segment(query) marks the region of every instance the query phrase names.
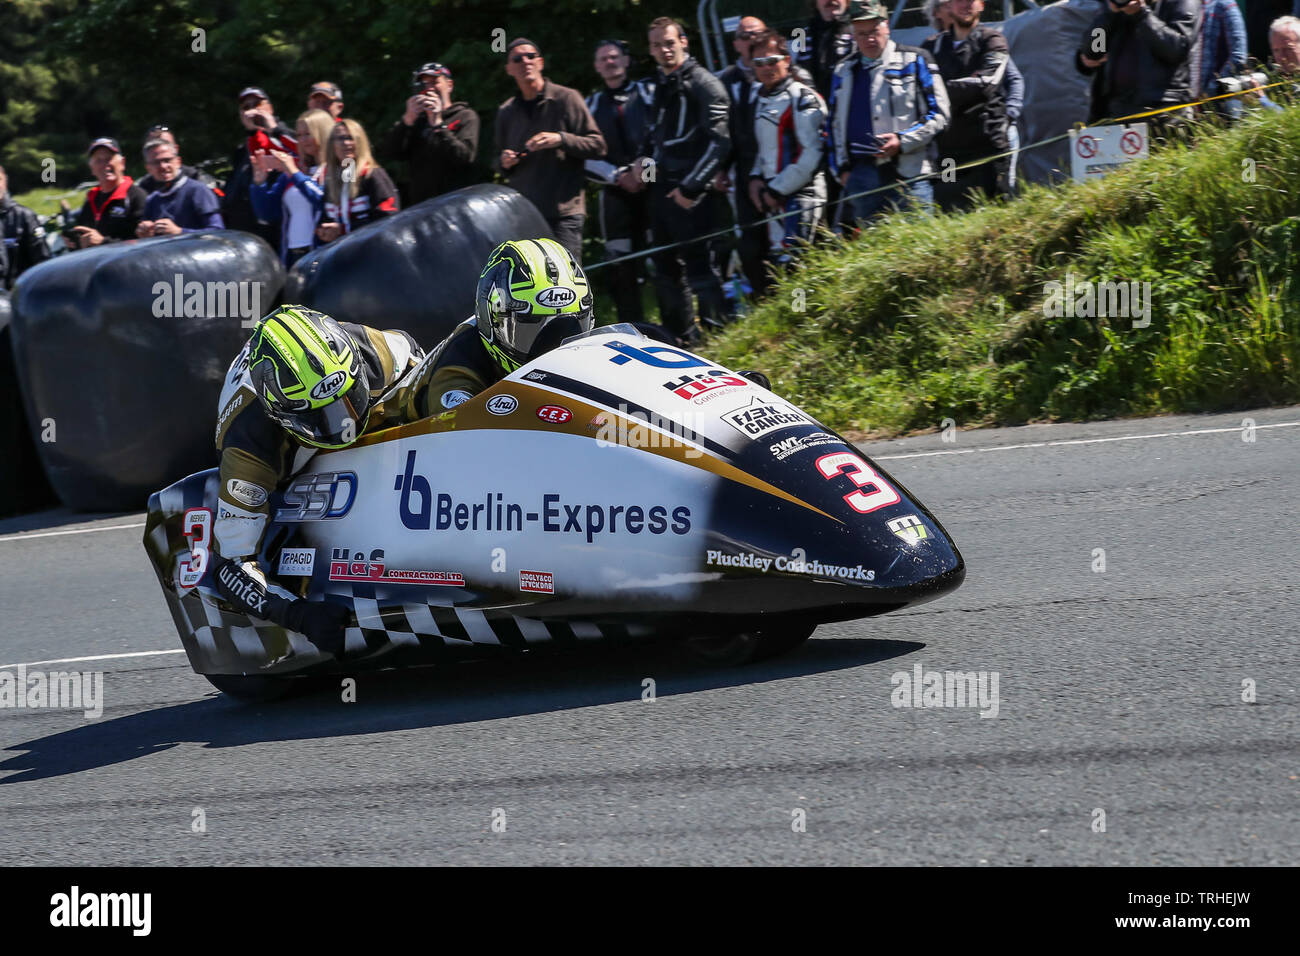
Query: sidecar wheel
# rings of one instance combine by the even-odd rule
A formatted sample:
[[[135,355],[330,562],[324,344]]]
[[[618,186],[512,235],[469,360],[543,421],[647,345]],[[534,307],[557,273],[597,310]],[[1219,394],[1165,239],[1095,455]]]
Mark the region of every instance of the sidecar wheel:
[[[291,694],[307,688],[309,682],[301,678],[252,675],[222,675],[208,674],[203,676],[215,687],[224,694],[242,701],[253,702],[267,702],[281,699]]]
[[[815,624],[764,629],[721,636],[708,635],[689,638],[684,645],[687,653],[698,662],[712,666],[725,667],[739,666],[768,659],[790,651],[808,639],[815,630]]]

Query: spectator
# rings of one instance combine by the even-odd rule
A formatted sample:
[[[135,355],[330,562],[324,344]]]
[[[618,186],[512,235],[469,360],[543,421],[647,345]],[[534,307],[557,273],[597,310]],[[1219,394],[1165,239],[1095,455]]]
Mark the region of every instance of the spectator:
[[[251,155],[268,152],[272,149],[293,153],[296,149],[291,130],[278,120],[267,94],[259,87],[247,87],[238,96],[240,122],[251,135],[235,151],[231,159],[232,170],[225,186],[221,206],[222,217],[227,228],[251,232],[259,235],[278,251],[278,231],[275,226],[258,220],[251,203],[252,167]]]
[[[1194,96],[1214,96],[1226,92],[1218,87],[1217,79],[1236,75],[1244,69],[1247,58],[1247,45],[1245,21],[1234,0],[1203,0],[1202,21],[1198,42],[1193,47],[1192,72],[1197,81]],[[1214,101],[1210,106],[1220,115],[1231,121],[1241,117],[1244,107],[1241,96]]]
[[[1288,15],[1277,18],[1270,27],[1269,39],[1274,69],[1280,80],[1300,81],[1300,18]],[[1288,104],[1300,97],[1300,82],[1271,88],[1266,95],[1262,92],[1258,94],[1261,105],[1271,110],[1282,110],[1284,104]]]
[[[1076,66],[1083,75],[1093,76],[1089,123],[1106,118],[1118,118],[1192,100],[1193,80],[1190,57],[1199,32],[1202,0],[1130,0],[1122,4],[1105,0],[1102,10],[1094,20],[1076,54]],[[1189,111],[1172,111],[1152,118],[1152,124],[1161,127],[1187,120]],[[1095,41],[1094,32],[1103,31]]]
[[[1243,12],[1247,30],[1248,56],[1261,63],[1266,62],[1270,55],[1270,37],[1271,25],[1282,16],[1300,12],[1300,7],[1295,6],[1297,0],[1243,0]]]
[[[1014,190],[1016,186],[1018,161],[1021,140],[1018,122],[1023,110],[1025,95],[1024,77],[1008,54],[1003,82],[1003,93],[1007,123],[1007,137],[1009,145],[1008,170],[1009,186]],[[934,29],[940,33],[947,31],[952,24],[950,0],[927,0],[923,6],[923,13]]]
[[[732,191],[737,225],[740,231],[738,250],[742,270],[755,297],[762,295],[768,285],[766,263],[771,246],[765,210],[749,201],[746,186],[758,152],[755,136],[755,107],[761,87],[756,79],[750,52],[754,40],[768,29],[762,20],[751,15],[740,18],[733,41],[733,47],[739,55],[737,62],[716,74],[730,97],[729,129],[733,175],[723,168],[714,178],[714,188],[722,192]],[[738,190],[733,188],[736,183],[741,184]]]
[[[557,239],[582,264],[582,230],[585,217],[584,160],[604,157],[607,148],[603,136],[579,92],[556,84],[543,77],[545,62],[536,44],[525,38],[516,38],[508,45],[506,71],[515,80],[520,93],[501,104],[496,117],[495,136],[498,169],[505,175],[508,184],[528,198],[546,219]]]
[[[853,33],[848,14],[849,0],[814,0],[815,14],[807,23],[803,36],[797,36],[792,46],[796,54],[795,62],[812,76],[814,89],[829,102],[831,81],[836,67],[847,57],[853,53],[854,45]]]
[[[320,81],[312,85],[309,93],[306,110],[322,110],[336,120],[341,117],[344,107],[344,102],[341,90],[333,81]]]
[[[145,207],[146,195],[124,171],[124,159],[117,141],[110,138],[100,138],[92,142],[87,152],[89,168],[98,182],[89,191],[70,234],[63,238],[68,249],[79,249],[134,238]]]
[[[297,118],[295,133],[301,164],[291,154],[277,150],[255,157],[251,200],[259,218],[268,222],[279,222],[281,258],[286,270],[316,245],[315,231],[322,214],[325,200],[324,183],[326,168],[324,153],[336,124],[330,113],[317,109],[305,112]],[[280,174],[272,180],[272,173]]]
[[[653,82],[632,79],[628,75],[631,59],[626,42],[621,40],[600,40],[594,50],[594,68],[603,81],[604,87],[588,97],[586,103],[605,141],[607,150],[604,159],[590,159],[584,164],[588,175],[601,183],[597,218],[606,256],[618,258],[646,248],[649,225],[645,194],[629,192],[616,184],[617,175],[637,158],[637,151],[646,134],[653,97]],[[641,290],[644,274],[644,259],[638,258],[618,263],[609,269],[611,291],[619,322],[644,322]]]
[[[831,98],[831,85],[835,69],[845,58],[854,55],[854,37],[848,14],[849,0],[813,0],[814,14],[804,27],[796,31],[796,37],[791,45],[797,70],[802,70],[812,78],[812,85],[829,105]],[[849,213],[846,205],[839,202],[841,187],[838,179],[833,176],[828,179],[828,199],[830,203],[832,226],[839,233],[839,221]]]
[[[49,258],[50,252],[45,240],[45,231],[38,218],[32,210],[15,202],[7,190],[7,174],[0,166],[0,238],[4,239],[0,247],[0,288],[11,289],[20,274],[29,268]]]
[[[949,30],[926,40],[922,45],[932,56],[942,77],[951,108],[948,124],[936,139],[939,155],[956,166],[995,155],[1000,157],[951,176],[941,176],[934,189],[938,204],[945,211],[963,207],[972,188],[992,197],[1010,195],[1012,186],[1008,136],[1004,78],[1009,55],[1006,39],[999,31],[980,25],[979,18],[984,6],[983,0],[952,0],[949,15],[951,19]]]
[[[1283,16],[1275,20],[1270,26],[1269,41],[1273,61],[1278,71],[1288,77],[1294,77],[1300,74],[1300,19],[1294,16]]]
[[[143,150],[145,164],[157,184],[157,189],[147,197],[142,219],[137,227],[136,236],[142,238],[224,228],[217,196],[211,189],[183,174],[180,154],[174,146],[164,140],[156,139],[146,143]]]
[[[862,224],[878,216],[888,204],[903,207],[914,204],[925,210],[932,209],[934,190],[929,178],[935,173],[935,138],[949,123],[949,107],[944,83],[925,49],[897,44],[891,37],[887,10],[879,0],[870,0],[855,7],[851,15],[855,41],[861,56],[841,62],[833,77],[828,134],[831,171],[847,192],[850,216]]]
[[[828,115],[826,105],[815,89],[793,77],[786,39],[773,31],[763,31],[751,44],[750,52],[761,91],[754,110],[753,131],[757,154],[749,172],[747,199],[763,215],[789,213],[777,221],[781,227],[785,250],[810,241],[822,216],[827,196],[822,168],[824,156],[824,129]]]
[[[672,18],[660,17],[650,24],[649,41],[652,54],[659,66],[653,110],[654,120],[637,162],[620,177],[620,185],[631,191],[643,190],[649,181],[649,204],[654,241],[658,245],[686,243],[655,255],[655,282],[663,321],[669,331],[685,342],[697,340],[699,332],[692,319],[691,292],[698,300],[699,314],[706,323],[720,328],[728,315],[711,242],[693,241],[714,231],[713,206],[704,200],[710,185],[730,151],[728,96],[720,81],[691,58],[685,29]]]
[[[143,142],[147,143],[156,139],[166,141],[179,152],[179,146],[174,134],[168,126],[157,124],[147,130]],[[215,189],[217,185],[216,180],[199,168],[187,165],[182,165],[181,170],[182,174],[210,188]],[[135,182],[147,195],[153,192],[158,188],[158,183],[150,172]]]
[[[332,127],[326,151],[325,201],[323,214],[315,234],[322,243],[327,243],[364,225],[397,212],[400,207],[395,187],[384,169],[375,163],[371,153],[368,137],[360,123],[350,119],[340,119]]]
[[[406,195],[408,205],[472,184],[476,180],[475,167],[480,127],[480,116],[463,101],[452,101],[453,82],[450,70],[440,63],[432,62],[423,65],[414,72],[412,85],[415,91],[407,100],[404,114],[387,133],[382,148],[383,155],[391,160],[406,160],[409,170],[409,186]]]

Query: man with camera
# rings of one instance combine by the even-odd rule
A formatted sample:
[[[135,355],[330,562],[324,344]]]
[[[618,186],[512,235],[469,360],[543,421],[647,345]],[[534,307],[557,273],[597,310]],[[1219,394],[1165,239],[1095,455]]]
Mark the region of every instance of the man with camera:
[[[1192,51],[1199,34],[1202,15],[1202,0],[1104,0],[1103,8],[1086,33],[1074,59],[1080,74],[1093,77],[1089,123],[1109,118],[1118,118],[1155,109],[1193,101]],[[1173,110],[1148,119],[1156,129],[1186,122],[1191,110]]]
[[[381,148],[386,160],[404,160],[408,166],[409,182],[404,199],[405,207],[471,184],[476,180],[475,166],[480,128],[480,117],[466,102],[453,100],[454,85],[450,69],[441,63],[430,62],[422,65],[412,75],[412,94],[407,99],[404,113],[385,135]]]
[[[343,95],[339,86],[331,81],[320,81],[313,84],[309,91],[306,110],[319,109],[328,113],[336,120],[340,118],[344,109]]]
[[[627,43],[618,39],[601,39],[594,49],[594,67],[604,86],[588,97],[586,102],[606,142],[607,152],[603,159],[588,159],[585,164],[588,176],[601,184],[597,217],[606,257],[615,259],[646,248],[649,231],[649,220],[645,194],[628,192],[617,184],[618,173],[633,161],[649,122],[649,111],[653,98],[653,82],[629,78],[631,58]],[[641,288],[645,269],[643,257],[618,262],[609,269],[611,292],[619,322],[644,322]]]
[[[224,188],[224,196],[221,203],[221,215],[226,228],[250,232],[262,236],[274,250],[279,250],[279,226],[260,221],[253,210],[250,193],[253,177],[251,157],[253,153],[268,153],[273,149],[297,155],[297,147],[293,132],[276,117],[273,106],[266,92],[261,87],[246,87],[238,96],[239,119],[249,136],[233,153],[231,161],[232,170]]]
[[[608,146],[582,96],[575,90],[554,83],[542,75],[546,63],[536,43],[520,36],[508,44],[506,70],[518,87],[519,94],[502,103],[495,120],[496,165],[510,184],[534,204],[547,221],[557,239],[581,265],[583,224],[585,220],[585,160],[603,157]]]

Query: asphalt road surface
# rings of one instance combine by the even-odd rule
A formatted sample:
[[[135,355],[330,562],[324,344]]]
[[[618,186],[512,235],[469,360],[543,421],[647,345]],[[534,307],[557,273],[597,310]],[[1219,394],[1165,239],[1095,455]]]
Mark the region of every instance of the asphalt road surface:
[[[103,716],[53,709],[0,709],[0,864],[565,864],[1294,864],[1300,857],[1300,653],[1297,649],[1300,495],[1300,407],[1232,414],[961,432],[863,446],[943,521],[968,560],[967,583],[951,596],[905,613],[820,628],[810,643],[778,661],[721,672],[692,665],[671,649],[653,647],[361,677],[353,704],[334,690],[266,706],[231,702],[190,671],[141,545],[141,514],[96,519],[54,511],[0,522],[0,665],[103,672]],[[987,671],[989,698],[979,707],[898,708],[892,674],[922,671]],[[655,680],[655,700],[643,700],[644,679]]]

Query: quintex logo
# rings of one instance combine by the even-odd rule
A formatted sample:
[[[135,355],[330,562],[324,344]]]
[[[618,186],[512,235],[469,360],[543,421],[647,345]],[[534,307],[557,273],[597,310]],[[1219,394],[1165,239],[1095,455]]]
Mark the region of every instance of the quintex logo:
[[[162,318],[240,318],[250,325],[262,316],[261,294],[262,284],[258,281],[201,282],[184,280],[183,274],[175,273],[171,282],[163,281],[156,282],[151,289],[154,296],[152,315]]]

